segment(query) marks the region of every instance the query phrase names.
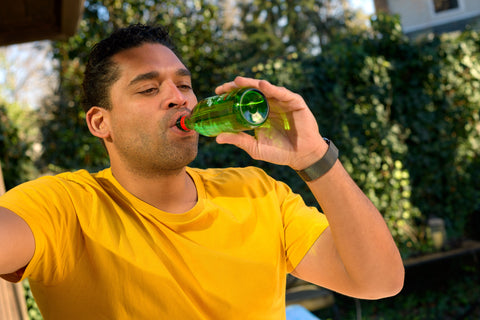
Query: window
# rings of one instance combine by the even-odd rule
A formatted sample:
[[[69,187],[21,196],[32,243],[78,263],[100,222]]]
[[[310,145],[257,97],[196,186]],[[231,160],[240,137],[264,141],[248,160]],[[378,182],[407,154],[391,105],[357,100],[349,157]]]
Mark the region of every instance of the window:
[[[448,10],[455,9],[459,8],[458,0],[433,0],[435,13],[437,13]]]

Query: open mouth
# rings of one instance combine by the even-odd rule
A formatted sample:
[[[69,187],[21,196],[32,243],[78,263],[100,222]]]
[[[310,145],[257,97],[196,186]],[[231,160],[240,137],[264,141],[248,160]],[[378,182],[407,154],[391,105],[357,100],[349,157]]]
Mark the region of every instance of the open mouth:
[[[191,113],[183,111],[185,112],[180,112],[173,117],[175,120],[172,119],[170,125],[171,128],[177,128],[181,131],[184,132],[188,132],[193,131],[193,130],[189,128],[187,123],[186,120],[191,115],[189,114]]]
[[[185,132],[188,132],[192,130],[188,128],[186,123],[185,121],[187,117],[187,115],[183,115],[178,119],[177,120],[175,124],[179,129]]]

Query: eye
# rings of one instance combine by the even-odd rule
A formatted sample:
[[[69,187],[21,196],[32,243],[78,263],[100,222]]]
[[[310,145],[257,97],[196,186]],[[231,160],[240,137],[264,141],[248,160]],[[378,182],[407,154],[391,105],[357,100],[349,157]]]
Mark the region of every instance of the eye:
[[[158,92],[158,88],[154,87],[151,88],[149,88],[141,91],[138,93],[145,95],[153,95],[157,93]]]
[[[191,85],[186,84],[182,84],[177,86],[179,89],[187,91],[192,90],[192,89]]]

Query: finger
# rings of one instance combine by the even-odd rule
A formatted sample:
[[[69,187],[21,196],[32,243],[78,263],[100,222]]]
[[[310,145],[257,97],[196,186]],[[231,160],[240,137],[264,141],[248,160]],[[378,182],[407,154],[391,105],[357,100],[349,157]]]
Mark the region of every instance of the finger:
[[[245,151],[253,158],[257,157],[256,156],[255,151],[257,141],[256,141],[255,137],[243,132],[237,133],[223,133],[219,134],[216,138],[216,142],[220,144],[232,144]]]
[[[274,99],[280,102],[289,102],[293,100],[300,102],[303,99],[297,94],[291,91],[284,87],[273,85],[269,81],[249,78],[239,76],[235,78],[234,82],[237,86],[242,87],[251,87],[255,88],[259,90],[269,99]]]
[[[223,84],[217,87],[215,91],[217,95],[218,94],[224,93],[240,87],[249,87],[259,89],[259,85],[262,80],[238,76],[234,79],[234,80]]]
[[[217,87],[216,86],[215,93],[218,95],[228,92],[239,87],[238,86],[234,81],[232,81],[223,84]]]
[[[287,89],[287,88],[274,85],[265,80],[261,80],[259,83],[259,89],[267,98],[271,98],[276,100],[280,102],[290,102],[296,100],[304,100],[299,95]]]
[[[237,86],[242,87],[250,87],[254,88],[259,89],[260,82],[264,81],[266,82],[268,81],[256,79],[246,77],[238,76],[233,81]]]
[[[301,96],[291,91],[284,87],[277,86],[272,84],[266,80],[262,80],[238,76],[233,81],[223,84],[215,89],[216,94],[221,94],[240,87],[248,87],[255,88],[261,91],[269,101],[273,110],[275,108],[278,102],[284,104],[280,109],[293,110],[305,108],[305,102]]]

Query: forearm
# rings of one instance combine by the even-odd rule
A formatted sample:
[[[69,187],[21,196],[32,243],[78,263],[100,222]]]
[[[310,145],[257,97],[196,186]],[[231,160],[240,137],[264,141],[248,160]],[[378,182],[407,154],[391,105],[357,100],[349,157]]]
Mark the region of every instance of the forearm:
[[[323,177],[307,183],[329,221],[333,243],[339,259],[345,270],[345,276],[351,284],[363,292],[378,292],[384,290],[388,291],[390,287],[399,287],[398,281],[403,282],[403,264],[397,248],[382,216],[371,202],[359,188],[345,170],[338,160],[333,167]]]

